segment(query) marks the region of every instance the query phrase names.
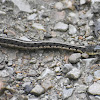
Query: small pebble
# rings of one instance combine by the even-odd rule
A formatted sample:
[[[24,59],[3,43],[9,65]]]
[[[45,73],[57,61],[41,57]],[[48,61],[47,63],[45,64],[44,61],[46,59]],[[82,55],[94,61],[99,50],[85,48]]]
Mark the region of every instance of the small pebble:
[[[67,31],[68,27],[68,25],[62,22],[59,22],[55,25],[54,30],[59,31]]]
[[[31,91],[31,93],[35,95],[35,96],[39,96],[45,92],[43,87],[39,85],[36,85]]]
[[[76,53],[72,54],[69,58],[69,62],[71,63],[75,63],[79,62],[80,58],[81,58],[81,54],[79,53]]]

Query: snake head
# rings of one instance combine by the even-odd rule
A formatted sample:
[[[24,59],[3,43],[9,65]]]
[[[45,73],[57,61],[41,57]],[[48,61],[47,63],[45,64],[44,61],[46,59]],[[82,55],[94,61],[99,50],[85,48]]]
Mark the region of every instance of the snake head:
[[[86,52],[90,55],[95,55],[100,54],[100,45],[95,45],[93,46],[86,46]]]

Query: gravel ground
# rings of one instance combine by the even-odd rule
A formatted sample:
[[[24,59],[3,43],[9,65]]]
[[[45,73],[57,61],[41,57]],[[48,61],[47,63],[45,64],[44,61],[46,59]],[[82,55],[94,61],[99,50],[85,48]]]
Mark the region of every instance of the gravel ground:
[[[27,51],[23,50],[0,47],[0,100],[100,100],[100,56],[90,56],[85,53],[81,54],[82,53],[76,53],[72,51],[63,50],[59,49],[51,49]],[[14,38],[23,40],[28,41],[48,41],[64,43],[71,45],[80,46],[84,46],[95,45],[100,44],[100,0],[18,0],[0,0],[0,36]]]

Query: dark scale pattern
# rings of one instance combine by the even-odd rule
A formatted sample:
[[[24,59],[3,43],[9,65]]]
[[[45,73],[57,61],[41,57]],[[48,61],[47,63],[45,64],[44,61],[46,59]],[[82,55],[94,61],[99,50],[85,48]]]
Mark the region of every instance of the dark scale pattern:
[[[64,49],[62,48],[65,47],[66,49],[73,50],[73,51],[76,50],[78,52],[85,52],[89,53],[94,52],[95,54],[96,51],[95,50],[96,46],[92,46],[80,47],[69,45],[60,43],[46,42],[36,42],[24,41],[17,39],[13,39],[4,37],[0,37],[0,43],[2,46],[19,48],[20,49],[21,48],[25,49],[23,48],[28,49],[33,49],[42,47],[43,48],[48,48],[49,47],[54,48],[58,48],[56,47]],[[100,51],[100,48],[99,49]]]

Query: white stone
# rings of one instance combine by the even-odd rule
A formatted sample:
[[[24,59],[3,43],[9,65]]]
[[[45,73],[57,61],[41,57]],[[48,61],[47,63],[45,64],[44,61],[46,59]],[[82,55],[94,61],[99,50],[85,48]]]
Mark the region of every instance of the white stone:
[[[54,30],[61,31],[67,31],[68,27],[68,25],[62,22],[59,22],[55,25]]]
[[[54,76],[55,74],[55,72],[47,68],[42,72],[41,76],[38,77],[38,79],[42,79],[48,76],[49,75]]]
[[[91,0],[92,4],[94,4],[96,2],[100,2],[100,0]]]
[[[37,96],[38,96],[44,93],[44,88],[42,86],[38,85],[37,85],[32,89],[31,93]]]
[[[80,0],[80,4],[82,5],[86,3],[86,0]]]
[[[98,70],[94,72],[94,77],[98,79],[100,79],[100,70]]]
[[[77,13],[70,12],[67,18],[69,21],[75,24],[79,21],[79,14]]]
[[[93,64],[97,61],[97,58],[89,58],[87,59],[82,59],[82,62],[85,63],[86,68],[87,67]]]
[[[81,71],[79,69],[75,68],[72,69],[72,70],[67,73],[67,77],[73,79],[78,79],[80,77],[81,73]]]
[[[19,39],[26,41],[33,41],[24,36],[20,37]]]
[[[26,0],[11,0],[14,4],[15,5],[19,8],[20,11],[30,12],[28,13],[32,12],[32,11],[29,4]]]
[[[76,27],[70,24],[69,27],[69,34],[75,34],[77,31]]]
[[[62,10],[63,8],[63,4],[61,2],[57,2],[55,5],[55,8],[59,9],[57,10]]]
[[[55,72],[60,72],[60,67],[56,67]]]
[[[69,98],[72,94],[74,90],[75,89],[71,88],[69,89],[63,89],[63,100],[67,100],[67,98]]]
[[[35,20],[37,15],[38,14],[32,14],[28,16],[27,19],[28,20]]]
[[[38,29],[39,30],[46,31],[44,27],[45,26],[40,25],[42,24],[37,23],[33,23],[32,27]]]
[[[2,0],[2,4],[3,3],[7,0]]]
[[[0,15],[5,15],[6,13],[4,11],[0,11]]]
[[[75,63],[79,62],[80,58],[81,58],[81,54],[79,53],[75,53],[71,55],[68,60],[69,60],[70,63]]]
[[[94,83],[88,88],[88,92],[91,94],[96,95],[100,95],[100,84],[98,83]]]

